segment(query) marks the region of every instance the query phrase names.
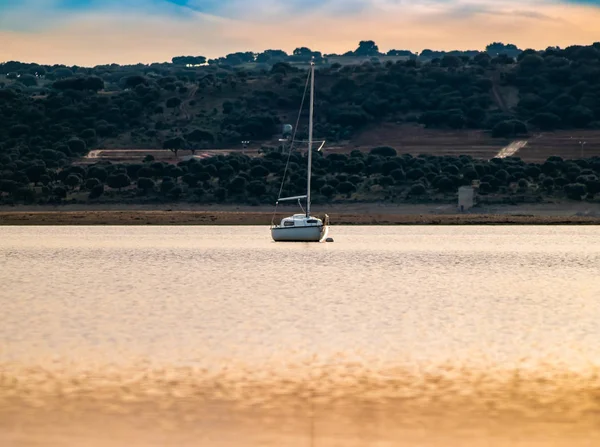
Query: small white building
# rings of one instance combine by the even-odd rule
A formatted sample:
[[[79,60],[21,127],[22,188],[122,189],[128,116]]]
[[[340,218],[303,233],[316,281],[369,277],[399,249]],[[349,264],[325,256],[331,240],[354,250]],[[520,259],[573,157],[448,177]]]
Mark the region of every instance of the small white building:
[[[459,211],[463,212],[469,210],[474,206],[475,200],[475,188],[472,186],[461,186],[458,191],[458,207]]]

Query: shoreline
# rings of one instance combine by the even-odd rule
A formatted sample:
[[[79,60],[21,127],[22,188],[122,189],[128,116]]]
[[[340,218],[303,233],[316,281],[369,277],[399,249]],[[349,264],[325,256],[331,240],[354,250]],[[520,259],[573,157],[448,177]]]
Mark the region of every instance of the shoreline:
[[[91,206],[81,205],[0,207],[0,226],[73,225],[269,225],[274,217],[276,223],[283,217],[298,212],[297,207],[280,207],[275,215],[271,206],[201,205],[182,204],[144,205],[131,205],[116,204]],[[321,218],[327,212],[333,226],[338,225],[600,225],[600,205],[579,203],[542,204],[477,208],[465,213],[458,213],[453,205],[425,204],[384,204],[373,203],[332,205],[324,209],[316,208],[313,214]]]

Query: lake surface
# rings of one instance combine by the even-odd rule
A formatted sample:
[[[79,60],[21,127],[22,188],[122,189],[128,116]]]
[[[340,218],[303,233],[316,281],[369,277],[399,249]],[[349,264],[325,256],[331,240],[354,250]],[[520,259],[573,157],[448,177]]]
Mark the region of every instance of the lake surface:
[[[468,227],[332,227],[333,244],[272,243],[267,227],[0,227],[0,444],[4,446],[126,446],[316,446],[599,445],[600,436],[600,227]]]

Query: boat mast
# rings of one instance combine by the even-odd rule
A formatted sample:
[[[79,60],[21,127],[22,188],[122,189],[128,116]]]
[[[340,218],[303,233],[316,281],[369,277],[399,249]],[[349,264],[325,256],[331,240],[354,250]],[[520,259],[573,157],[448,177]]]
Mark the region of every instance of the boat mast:
[[[312,157],[313,131],[313,121],[314,99],[314,74],[315,72],[314,67],[315,65],[313,60],[311,60],[310,71],[311,69],[311,79],[310,102],[309,124],[308,147],[308,167],[307,190],[307,204],[306,217],[310,217],[311,199],[311,179]]]

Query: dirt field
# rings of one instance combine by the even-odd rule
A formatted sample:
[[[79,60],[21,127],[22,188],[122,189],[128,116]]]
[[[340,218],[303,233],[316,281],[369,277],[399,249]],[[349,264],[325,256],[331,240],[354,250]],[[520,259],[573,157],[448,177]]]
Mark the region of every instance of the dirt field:
[[[429,129],[416,126],[388,123],[365,130],[359,134],[343,148],[326,148],[327,151],[345,151],[357,149],[367,151],[378,146],[392,146],[400,153],[442,155],[470,155],[476,158],[488,159],[493,157],[506,145],[506,141],[494,139],[483,131],[477,130],[463,131],[453,131]]]
[[[595,130],[579,131],[561,131],[532,134],[529,138],[516,140],[496,139],[482,130],[466,130],[454,131],[430,129],[409,125],[387,123],[375,127],[369,128],[358,134],[350,141],[338,143],[329,142],[325,145],[324,153],[348,153],[355,149],[367,152],[378,146],[392,146],[400,153],[408,153],[413,155],[426,154],[442,156],[447,155],[455,156],[470,155],[478,159],[491,159],[503,153],[503,149],[516,145],[520,147],[516,152],[510,151],[510,155],[517,156],[528,162],[541,163],[554,154],[566,159],[573,158],[600,156],[600,131]],[[77,163],[82,164],[91,164],[101,160],[129,163],[140,162],[146,154],[152,154],[156,160],[172,163],[187,159],[191,156],[190,151],[180,151],[177,158],[171,151],[159,149],[100,149],[92,151]],[[264,144],[275,146],[279,144],[276,140],[268,142],[252,142],[249,148],[235,147],[224,149],[211,149],[197,151],[195,155],[198,159],[218,154],[228,154],[234,152],[240,152],[252,156],[258,156],[260,146]],[[580,142],[585,142],[582,152]],[[526,141],[525,145],[521,147],[521,141]]]
[[[24,206],[9,208],[0,208],[0,225],[269,225],[273,218],[277,223],[281,218],[297,211],[296,207],[281,207],[274,217],[272,207],[264,206],[259,207],[226,205],[196,206],[183,204],[163,205],[82,205],[56,207]],[[329,205],[327,209],[316,207],[314,214],[321,217],[327,212],[333,225],[487,225],[491,224],[526,225],[600,224],[600,204],[576,203],[543,204],[516,206],[501,206],[480,208],[471,213],[457,214],[454,205],[388,205],[367,204]]]
[[[179,161],[188,160],[192,155],[190,151],[186,150],[179,151],[176,157],[172,151],[160,149],[98,149],[92,151],[85,157],[79,160],[74,164],[85,165],[93,164],[102,161],[108,161],[118,163],[141,163],[143,159],[146,155],[152,155],[156,161],[160,161],[168,163],[178,163]],[[210,157],[219,154],[226,155],[232,152],[236,152],[245,153],[249,155],[258,155],[257,150],[229,149],[212,149],[208,150],[199,150],[192,156],[199,159]]]
[[[600,156],[600,131],[596,130],[588,130],[584,131],[561,131],[544,133],[538,134],[528,139],[528,145],[515,154],[528,162],[535,162],[539,163],[544,161],[549,157],[554,155],[567,159],[587,158]],[[585,142],[582,149],[580,142]]]
[[[448,131],[419,128],[414,126],[390,124],[385,124],[376,128],[365,130],[351,141],[347,146],[328,150],[341,152],[354,149],[368,150],[374,147],[386,145],[396,148],[399,153],[442,155],[469,155],[481,159],[490,159],[500,154],[503,148],[511,145],[510,140],[492,138],[487,132],[474,130]],[[525,162],[543,163],[548,157],[555,155],[568,159],[600,157],[600,130],[586,130],[584,131],[564,131],[537,133],[523,139],[527,144],[511,155],[522,158]],[[585,142],[582,152],[580,142]]]
[[[426,129],[415,126],[399,125],[389,123],[363,131],[352,140],[348,142],[336,143],[327,142],[323,153],[348,153],[356,149],[366,152],[377,146],[390,146],[396,148],[399,153],[442,155],[470,155],[476,158],[487,159],[492,158],[500,152],[507,142],[494,139],[482,131],[445,131]],[[159,149],[124,149],[100,149],[91,151],[89,155],[77,162],[81,164],[90,164],[102,160],[108,160],[114,162],[140,162],[146,154],[152,154],[156,160],[174,163],[191,155],[190,151],[180,151],[177,159],[171,151]],[[241,146],[224,149],[216,149],[197,151],[195,156],[204,157],[219,154],[227,154],[233,152],[241,152],[251,156],[257,156],[259,147],[263,144],[277,146],[279,142],[272,141],[268,142],[253,142],[248,149],[244,150]]]

